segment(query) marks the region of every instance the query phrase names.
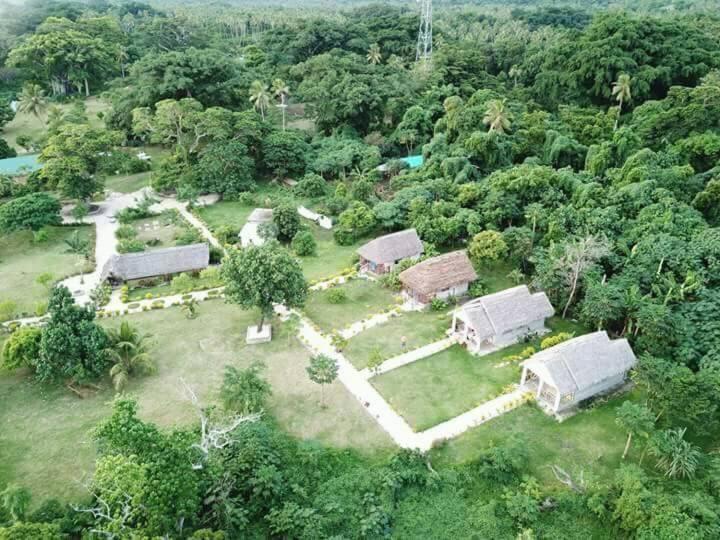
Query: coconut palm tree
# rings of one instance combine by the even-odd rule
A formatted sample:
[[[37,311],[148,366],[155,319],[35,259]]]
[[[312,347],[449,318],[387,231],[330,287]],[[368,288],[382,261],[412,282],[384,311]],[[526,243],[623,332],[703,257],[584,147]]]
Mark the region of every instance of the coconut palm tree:
[[[373,43],[368,50],[366,57],[369,63],[376,65],[382,61],[382,55],[380,47],[377,43]]]
[[[256,79],[251,85],[249,91],[250,101],[261,114],[263,121],[265,118],[265,112],[269,106],[270,100],[270,96],[267,85]]]
[[[488,101],[487,108],[483,121],[489,128],[488,132],[497,132],[502,134],[509,131],[513,117],[512,113],[506,108],[506,99],[501,100],[496,99]]]
[[[116,59],[119,65],[121,72],[121,76],[124,80],[125,76],[125,66],[129,58],[128,50],[124,47],[118,47],[116,54]]]
[[[631,99],[631,80],[629,75],[625,74],[620,74],[617,81],[612,84],[612,94],[618,103],[618,111],[614,127],[614,131],[618,129],[619,118],[622,111],[623,104]]]
[[[272,83],[271,90],[274,96],[280,99],[280,103],[278,106],[282,112],[282,125],[283,131],[285,131],[286,125],[286,112],[287,104],[286,100],[289,95],[289,88],[285,82],[281,79],[275,78]]]
[[[109,345],[107,352],[113,363],[110,373],[116,392],[121,392],[128,380],[132,375],[140,373],[149,373],[153,371],[155,366],[149,354],[150,340],[151,335],[141,333],[127,322],[123,321],[119,328],[111,328],[107,330]]]
[[[44,90],[37,84],[27,83],[23,87],[20,97],[19,96],[18,110],[23,113],[28,114],[32,114],[40,120],[40,114],[44,112],[47,106],[47,103]]]
[[[518,82],[518,78],[522,76],[523,75],[523,71],[518,66],[514,65],[510,68],[510,69],[508,73],[509,77],[512,78],[514,82],[514,86],[517,86]]]

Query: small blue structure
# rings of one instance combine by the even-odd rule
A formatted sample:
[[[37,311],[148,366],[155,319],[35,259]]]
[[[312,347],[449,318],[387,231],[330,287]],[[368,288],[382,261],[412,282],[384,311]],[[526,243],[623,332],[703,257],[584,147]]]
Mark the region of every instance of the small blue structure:
[[[4,175],[15,176],[27,174],[41,168],[42,166],[38,161],[38,154],[33,154],[31,155],[25,155],[12,158],[8,158],[0,160],[0,175]]]
[[[403,162],[408,165],[408,168],[413,169],[417,168],[423,165],[424,161],[424,157],[421,155],[415,155],[397,159]],[[384,172],[388,170],[388,163],[385,163],[377,167],[378,171]]]

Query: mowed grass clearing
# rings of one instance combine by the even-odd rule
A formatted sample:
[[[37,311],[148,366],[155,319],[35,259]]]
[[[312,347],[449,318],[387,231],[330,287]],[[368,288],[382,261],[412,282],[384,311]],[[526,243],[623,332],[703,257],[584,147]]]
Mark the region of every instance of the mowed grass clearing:
[[[25,153],[24,149],[18,145],[16,141],[19,136],[26,135],[35,140],[43,136],[47,131],[47,111],[38,118],[32,114],[17,112],[13,120],[3,127],[3,138],[20,153]],[[104,126],[104,120],[98,117],[97,113],[107,111],[110,105],[104,101],[95,97],[91,97],[84,100],[88,122],[93,127],[99,128]],[[70,103],[49,103],[48,107],[56,106],[63,110],[70,110],[74,104]]]
[[[391,291],[372,281],[358,278],[329,289],[314,291],[309,294],[304,309],[306,315],[326,333],[336,330],[340,330],[349,325],[367,318],[391,306],[396,304],[396,295]],[[338,289],[344,291],[346,297],[341,303],[333,303],[329,301],[332,289]]]
[[[256,313],[244,311],[217,299],[200,304],[198,319],[188,320],[179,308],[147,312],[126,317],[132,324],[154,336],[153,355],[158,366],[155,374],[130,380],[126,392],[137,399],[141,417],[165,427],[188,425],[196,420],[195,412],[183,395],[180,379],[184,379],[195,391],[204,405],[216,403],[225,365],[245,367],[257,359],[266,363],[265,375],[274,388],[269,410],[284,428],[300,438],[317,440],[339,447],[350,447],[373,453],[390,451],[393,443],[338,381],[325,388],[327,408],[319,407],[320,387],[309,380],[305,368],[308,362],[308,353],[294,337],[289,337],[280,323],[273,320],[274,337],[272,343],[252,346],[245,345],[245,329],[258,318]],[[1,373],[0,381],[0,486],[13,482],[28,487],[40,500],[40,496],[72,500],[86,494],[77,481],[92,471],[95,455],[90,431],[101,420],[107,417],[114,394],[108,379],[101,383],[102,390],[82,400],[62,387],[47,387],[36,384],[26,375]],[[101,320],[104,326],[118,326],[123,318]]]
[[[317,250],[315,255],[299,257],[306,279],[310,281],[318,281],[338,274],[342,271],[353,266],[356,261],[356,251],[360,244],[358,243],[347,246],[338,245],[334,240],[332,231],[324,229],[315,224],[303,219],[302,223],[312,232],[317,244]]]
[[[33,315],[37,303],[47,301],[49,290],[43,285],[36,283],[37,276],[49,272],[55,281],[93,268],[82,256],[68,252],[68,246],[64,243],[78,230],[80,236],[88,241],[93,250],[95,231],[93,226],[46,227],[48,239],[43,242],[34,242],[32,233],[28,231],[19,231],[0,237],[0,302],[10,301],[15,303],[17,314],[27,313]]]
[[[422,431],[461,414],[497,396],[510,384],[519,383],[521,366],[517,362],[509,364],[503,361],[505,357],[518,354],[525,348],[532,346],[539,350],[540,338],[528,343],[518,343],[483,356],[475,356],[459,345],[455,345],[441,352],[373,378],[371,382],[383,396],[408,422],[417,431]],[[580,335],[583,331],[582,327],[569,321],[553,318],[547,324],[554,332],[567,331]]]
[[[442,339],[450,326],[451,317],[445,313],[423,311],[402,313],[400,316],[393,318],[386,323],[363,331],[349,340],[343,352],[356,368],[361,369],[366,368],[371,355],[377,349],[386,360],[402,353],[433,342]],[[406,347],[403,351],[401,338],[406,337]]]
[[[528,468],[544,485],[554,486],[563,491],[567,487],[559,483],[550,468],[551,464],[560,466],[577,480],[581,474],[596,481],[608,481],[621,462],[621,456],[627,435],[615,422],[617,408],[627,399],[640,399],[634,392],[630,394],[617,396],[590,409],[584,410],[560,423],[540,410],[533,404],[524,405],[472,429],[432,451],[434,462],[438,465],[469,462],[476,459],[482,451],[493,445],[502,446],[512,435],[523,438],[529,455]],[[636,443],[631,449],[628,459],[636,463],[642,451],[642,446]]]

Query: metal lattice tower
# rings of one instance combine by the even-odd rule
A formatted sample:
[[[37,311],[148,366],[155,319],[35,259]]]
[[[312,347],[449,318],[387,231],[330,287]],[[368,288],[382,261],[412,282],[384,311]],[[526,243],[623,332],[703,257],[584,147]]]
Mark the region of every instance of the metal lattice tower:
[[[432,0],[418,0],[421,6],[420,22],[416,52],[416,61],[420,62],[427,63],[431,60],[432,52]]]

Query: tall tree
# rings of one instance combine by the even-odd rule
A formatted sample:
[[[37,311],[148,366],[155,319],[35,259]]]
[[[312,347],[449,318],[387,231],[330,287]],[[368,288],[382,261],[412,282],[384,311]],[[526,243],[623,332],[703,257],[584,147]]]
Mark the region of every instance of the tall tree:
[[[483,120],[484,124],[488,126],[488,131],[491,132],[505,133],[509,131],[511,127],[511,123],[513,119],[513,115],[507,108],[507,99],[492,99],[486,105],[486,110]]]
[[[618,127],[620,115],[622,111],[623,104],[631,99],[631,80],[629,75],[625,74],[620,74],[617,81],[613,83],[611,92],[618,104],[618,110],[616,119],[614,125],[614,131],[616,131]]]
[[[40,119],[47,107],[47,102],[44,91],[40,85],[31,83],[26,83],[23,87],[20,96],[19,95],[18,111],[27,114],[31,114]]]
[[[282,304],[289,308],[299,307],[303,305],[307,296],[307,284],[298,261],[276,242],[270,241],[261,246],[251,246],[240,250],[232,249],[223,260],[220,273],[226,286],[225,295],[230,302],[236,303],[247,309],[258,308],[261,314],[257,329],[262,329],[265,318],[273,314],[273,304]]]
[[[366,59],[367,57],[368,62],[374,65],[380,64],[382,60],[382,55],[380,47],[377,43],[373,43],[370,47],[367,52]]]
[[[18,230],[28,229],[36,231],[48,225],[59,225],[61,221],[59,200],[46,193],[32,193],[12,200],[0,206],[0,233],[8,233]]]
[[[273,80],[271,89],[274,96],[280,100],[278,107],[281,109],[282,117],[282,128],[284,132],[286,128],[286,119],[287,99],[290,93],[288,85],[281,79],[277,78]]]
[[[616,423],[625,430],[628,434],[625,446],[622,455],[622,459],[625,459],[630,448],[633,437],[641,436],[646,439],[650,437],[655,424],[655,416],[650,409],[643,405],[634,403],[630,401],[626,401],[617,410],[616,419]]]
[[[40,354],[37,366],[37,375],[40,381],[53,381],[66,380],[69,388],[74,390],[72,384],[77,383],[84,383],[103,375],[108,364],[107,345],[107,337],[103,329],[94,322],[95,313],[92,307],[81,307],[76,305],[70,292],[64,285],[53,288],[48,305],[49,320],[43,330],[40,346]]]
[[[250,101],[256,110],[260,112],[262,118],[265,119],[265,112],[268,108],[270,103],[270,96],[267,85],[258,80],[254,80],[250,86],[249,91]]]

